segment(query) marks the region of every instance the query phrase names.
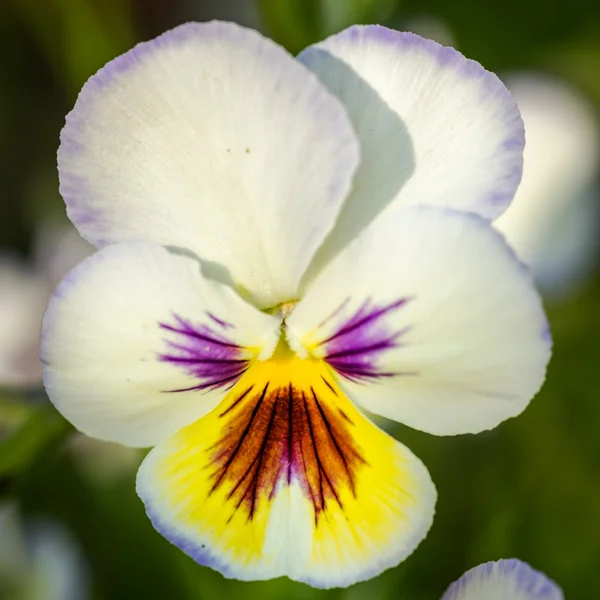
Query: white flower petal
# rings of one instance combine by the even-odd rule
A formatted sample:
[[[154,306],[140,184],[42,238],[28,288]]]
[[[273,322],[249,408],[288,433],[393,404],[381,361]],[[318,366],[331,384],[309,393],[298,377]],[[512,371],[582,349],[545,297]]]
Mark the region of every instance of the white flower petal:
[[[507,77],[507,83],[519,106],[527,130],[527,144],[525,149],[523,178],[511,207],[495,223],[522,260],[530,266],[542,290],[554,295],[565,293],[586,277],[597,259],[600,224],[597,177],[600,154],[600,133],[598,120],[593,109],[579,93],[558,80],[539,74],[520,73]]]
[[[458,580],[452,584],[443,596],[442,600],[564,600],[563,594],[559,587],[542,573],[533,569],[528,565],[516,559],[509,559],[482,564],[468,571]]]
[[[198,261],[150,243],[136,242],[112,245],[94,254],[69,273],[55,292],[44,318],[41,357],[44,367],[44,382],[51,401],[78,429],[91,436],[132,446],[154,445],[176,430],[210,411],[262,350],[269,354],[278,340],[279,320],[259,311],[239,298],[229,287],[203,278]]]
[[[309,70],[280,47],[255,32],[231,23],[188,23],[140,45],[109,63],[86,83],[62,133],[59,160],[61,189],[70,217],[84,237],[99,246],[121,241],[144,240],[191,249],[206,261],[216,262],[239,288],[246,290],[256,304],[265,308],[296,297],[298,282],[316,249],[333,226],[358,161],[358,144],[345,110]]]
[[[323,271],[287,319],[291,344],[295,349],[323,357],[339,374],[341,385],[353,400],[373,412],[436,435],[474,433],[491,428],[522,411],[543,382],[550,351],[550,341],[546,318],[527,270],[518,262],[499,234],[483,218],[447,209],[426,206],[406,208],[370,227]]]
[[[344,206],[335,229],[320,252],[318,263],[326,262],[377,216],[385,215],[399,206],[420,203],[442,205],[480,214],[487,218],[497,217],[508,205],[520,181],[524,140],[523,125],[516,105],[500,80],[476,62],[465,58],[457,51],[410,33],[393,31],[379,26],[354,26],[306,50],[299,57],[345,105],[361,143],[362,162],[356,176],[353,192]]]

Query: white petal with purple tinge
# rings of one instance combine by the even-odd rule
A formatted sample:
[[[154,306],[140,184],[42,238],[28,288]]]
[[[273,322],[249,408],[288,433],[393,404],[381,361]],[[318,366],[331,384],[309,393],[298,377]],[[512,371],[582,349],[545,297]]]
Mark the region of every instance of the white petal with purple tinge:
[[[442,435],[480,432],[522,412],[543,382],[550,353],[550,338],[545,314],[529,275],[500,236],[483,218],[445,208],[420,206],[406,208],[370,227],[321,272],[287,320],[290,342],[295,349],[324,358],[338,375],[340,384],[353,400],[370,411],[427,432]]]
[[[564,600],[563,594],[559,587],[542,573],[533,569],[528,565],[516,559],[509,559],[482,564],[468,571],[458,580],[451,585],[443,596],[442,600]]]
[[[273,350],[279,334],[279,320],[253,308],[228,287],[205,278],[197,261],[150,243],[134,242],[112,245],[96,253],[72,270],[58,287],[50,303],[43,322],[41,357],[44,367],[44,384],[51,400],[64,416],[80,430],[91,436],[132,446],[150,446],[210,411],[244,372],[251,360]]]
[[[326,262],[378,215],[387,214],[396,207],[419,203],[443,205],[493,218],[505,211],[520,181],[524,140],[523,125],[515,103],[501,81],[475,61],[468,60],[455,50],[411,33],[399,32],[378,26],[354,26],[306,50],[299,57],[345,105],[361,143],[362,162],[355,178],[353,192],[344,206],[336,227],[318,256],[318,263]]]
[[[100,246],[115,242],[141,240],[188,248],[205,260],[217,263],[224,277],[246,292],[261,309],[296,297],[298,282],[314,253],[332,227],[348,191],[358,159],[358,143],[345,110],[309,70],[280,47],[257,33],[233,24],[216,22],[185,24],[135,48],[109,63],[86,83],[62,133],[59,160],[61,190],[70,217],[84,237]]]

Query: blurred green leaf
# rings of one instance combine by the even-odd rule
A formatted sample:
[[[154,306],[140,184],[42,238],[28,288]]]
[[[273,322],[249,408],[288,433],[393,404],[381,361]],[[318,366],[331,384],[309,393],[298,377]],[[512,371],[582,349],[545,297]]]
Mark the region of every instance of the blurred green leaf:
[[[598,27],[592,27],[558,44],[553,44],[540,53],[539,62],[550,69],[578,86],[584,91],[588,93],[596,103],[600,103],[600,33]]]
[[[270,36],[294,53],[298,53],[307,46],[321,40],[354,24],[382,23],[392,14],[398,3],[396,0],[259,0],[258,5],[262,21]]]
[[[291,53],[297,53],[307,46],[319,40],[319,0],[258,0],[259,13],[263,23],[270,37],[287,48]]]
[[[43,51],[47,60],[70,94],[75,95],[87,78],[107,62],[133,45],[134,36],[130,11],[130,3],[122,0],[107,0],[102,4],[88,0],[58,0],[43,2],[36,0],[11,0],[13,8],[27,26]]]
[[[0,440],[3,439],[2,431],[10,430],[20,425],[30,416],[33,409],[29,403],[12,392],[0,389]]]
[[[71,431],[71,427],[66,420],[59,415],[53,408],[46,406],[30,412],[21,425],[12,430],[0,443],[0,478],[5,478],[13,476],[27,468],[37,456],[50,445],[61,439]],[[18,410],[13,405],[12,410]]]
[[[200,585],[193,594],[181,563],[188,563],[197,571],[206,572],[155,531],[145,513],[143,504],[135,492],[135,483],[133,473],[106,485],[98,485],[84,475],[73,459],[73,453],[69,451],[40,453],[18,485],[18,498],[26,516],[43,514],[60,522],[73,532],[87,562],[93,567],[94,598],[103,598],[107,600],[130,600],[134,598],[149,600],[164,600],[172,598],[178,600],[217,600],[211,585]]]
[[[340,31],[354,24],[380,24],[385,22],[393,12],[398,3],[394,0],[321,0],[320,5],[321,11],[322,27],[321,32],[324,37]]]
[[[59,0],[59,18],[63,31],[63,60],[71,89],[78,91],[87,78],[108,61],[131,47],[134,42],[130,16],[128,9],[128,2],[108,2],[106,7],[112,9],[99,12],[96,4],[85,0]]]

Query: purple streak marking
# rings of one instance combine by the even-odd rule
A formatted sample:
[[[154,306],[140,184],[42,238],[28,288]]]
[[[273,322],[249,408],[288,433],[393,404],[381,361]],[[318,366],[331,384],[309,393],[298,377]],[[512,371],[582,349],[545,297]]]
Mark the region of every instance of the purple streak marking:
[[[226,336],[206,324],[194,324],[178,315],[174,315],[175,324],[159,323],[160,328],[172,334],[170,339],[165,340],[170,351],[158,355],[160,360],[181,367],[191,376],[197,379],[198,383],[186,388],[174,389],[165,391],[172,392],[214,390],[221,387],[229,388],[234,385],[248,367],[248,361],[244,357],[243,348],[229,340]],[[207,316],[222,329],[228,329],[234,326],[207,312]]]
[[[224,329],[235,328],[232,324],[222,320],[211,313],[207,311],[207,316],[213,321]]]
[[[391,331],[385,324],[385,317],[408,302],[407,297],[386,305],[374,305],[369,298],[358,309],[355,313],[341,323],[336,329],[332,335],[320,342],[326,349],[325,360],[348,380],[358,383],[399,375],[407,373],[386,372],[380,369],[377,363],[383,353],[399,345],[399,339],[407,330]],[[326,323],[332,318],[341,314],[348,301],[347,299],[334,313],[323,322]]]

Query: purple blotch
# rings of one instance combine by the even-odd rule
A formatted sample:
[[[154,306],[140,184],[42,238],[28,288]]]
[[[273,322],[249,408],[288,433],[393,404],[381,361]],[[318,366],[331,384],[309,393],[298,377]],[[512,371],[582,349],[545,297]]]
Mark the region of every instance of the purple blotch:
[[[224,335],[206,324],[195,324],[179,315],[173,315],[174,324],[159,323],[160,328],[169,333],[169,338],[165,340],[169,351],[159,354],[160,360],[180,367],[197,380],[197,383],[189,387],[164,391],[175,392],[213,390],[223,387],[228,389],[235,384],[248,367],[248,361],[244,356],[244,348],[234,343]],[[233,326],[210,313],[206,313],[208,318],[222,329],[232,328]]]
[[[409,298],[403,298],[384,305],[376,305],[369,298],[348,318],[342,320],[331,335],[319,343],[326,348],[325,360],[348,380],[358,383],[407,374],[382,370],[378,365],[379,360],[385,352],[398,346],[400,338],[409,329],[391,330],[385,323],[386,318],[392,312],[400,308],[408,302]],[[323,323],[341,315],[348,302],[347,298]]]

